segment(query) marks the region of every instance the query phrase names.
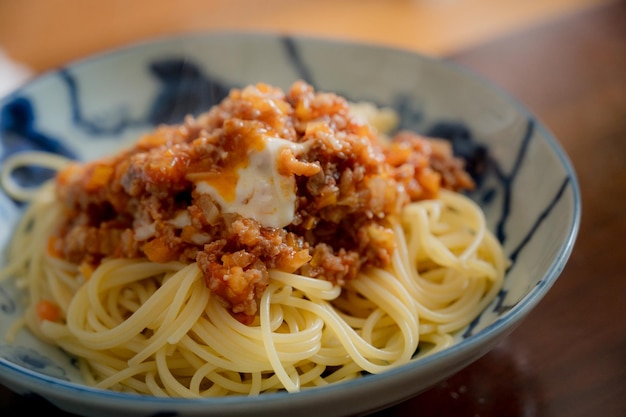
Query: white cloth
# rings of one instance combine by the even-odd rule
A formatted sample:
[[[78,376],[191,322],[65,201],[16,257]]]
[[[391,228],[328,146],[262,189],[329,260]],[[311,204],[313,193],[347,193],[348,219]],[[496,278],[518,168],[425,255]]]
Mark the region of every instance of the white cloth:
[[[0,98],[10,93],[24,83],[33,75],[33,71],[26,66],[13,60],[0,48]]]

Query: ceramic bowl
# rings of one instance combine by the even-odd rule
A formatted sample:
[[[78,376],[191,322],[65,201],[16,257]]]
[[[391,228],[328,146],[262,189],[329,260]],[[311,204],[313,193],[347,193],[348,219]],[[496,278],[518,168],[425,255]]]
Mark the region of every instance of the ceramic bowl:
[[[0,338],[0,383],[21,394],[41,396],[64,410],[88,416],[205,416],[234,416],[323,415],[327,417],[369,413],[409,398],[452,375],[480,357],[511,332],[541,300],[559,276],[571,252],[578,231],[581,206],[577,180],[569,160],[552,134],[520,103],[481,78],[451,64],[406,51],[377,46],[329,40],[268,34],[219,32],[182,35],[140,43],[76,62],[38,77],[0,101],[0,161],[23,148],[50,151],[86,161],[126,145],[159,123],[180,122],[185,114],[202,112],[225,96],[229,89],[260,81],[286,89],[296,80],[303,79],[319,90],[336,92],[354,101],[368,101],[397,110],[402,127],[450,139],[459,151],[482,152],[487,156],[480,167],[471,167],[478,178],[478,188],[470,195],[485,211],[489,227],[501,241],[512,263],[500,294],[473,323],[457,334],[454,346],[386,373],[296,393],[276,393],[257,396],[191,400],[162,398],[117,393],[90,388],[82,382],[74,361],[58,349],[41,343],[23,331],[13,345]],[[16,289],[7,281],[0,283],[0,336],[21,315],[23,307]],[[12,231],[24,208],[0,192],[0,253],[4,254]],[[29,170],[21,180],[36,184],[46,178],[46,171]]]

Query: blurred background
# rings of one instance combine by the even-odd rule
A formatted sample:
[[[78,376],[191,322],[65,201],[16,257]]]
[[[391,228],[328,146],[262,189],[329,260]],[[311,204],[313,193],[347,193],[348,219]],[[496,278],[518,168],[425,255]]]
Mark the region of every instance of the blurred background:
[[[583,213],[579,235],[572,256],[557,283],[522,325],[498,347],[461,372],[419,396],[376,415],[385,416],[414,416],[419,409],[426,415],[465,416],[626,417],[626,322],[624,318],[626,231],[626,164],[626,0],[185,0],[0,0],[0,97],[27,78],[89,55],[158,36],[195,31],[222,30],[257,30],[368,42],[403,48],[455,62],[473,70],[503,88],[527,106],[555,134],[574,165],[581,189]],[[22,414],[39,406],[0,387],[0,416]],[[45,415],[67,416],[48,407]]]
[[[118,0],[98,1],[88,0],[0,0],[0,46],[6,55],[37,72],[62,65],[69,61],[94,53],[151,37],[183,32],[225,29],[267,30],[373,42],[401,47],[436,56],[448,55],[504,35],[536,26],[606,3],[611,0],[322,0]]]

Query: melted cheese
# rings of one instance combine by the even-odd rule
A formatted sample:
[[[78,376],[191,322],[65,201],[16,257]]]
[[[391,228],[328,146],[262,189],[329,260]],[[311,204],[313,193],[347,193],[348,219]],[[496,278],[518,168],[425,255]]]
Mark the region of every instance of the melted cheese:
[[[188,211],[186,210],[180,210],[173,219],[169,220],[168,223],[172,224],[175,228],[180,229],[184,228],[183,227],[191,225],[191,219]]]
[[[143,241],[154,236],[156,232],[156,224],[153,222],[149,224],[145,224],[135,227],[135,239],[138,241]]]
[[[287,176],[279,174],[277,166],[277,160],[281,150],[287,147],[293,150],[294,154],[301,153],[304,145],[279,138],[266,136],[262,138],[263,146],[254,146],[241,151],[246,156],[234,158],[235,163],[212,176],[206,177],[196,183],[196,192],[209,194],[214,201],[220,205],[222,213],[232,213],[257,220],[260,224],[266,227],[282,228],[290,224],[294,219],[296,198],[295,189],[295,179],[293,175]]]

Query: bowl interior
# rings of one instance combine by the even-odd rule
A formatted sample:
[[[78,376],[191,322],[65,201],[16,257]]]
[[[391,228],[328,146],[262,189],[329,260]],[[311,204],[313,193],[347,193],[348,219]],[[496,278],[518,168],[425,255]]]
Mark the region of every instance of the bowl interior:
[[[211,33],[186,35],[152,41],[93,57],[45,74],[0,101],[0,160],[22,149],[52,151],[83,160],[93,159],[126,146],[159,123],[179,122],[186,113],[197,114],[223,98],[229,89],[261,81],[287,89],[294,80],[303,79],[320,90],[337,92],[353,101],[369,101],[394,108],[400,115],[401,127],[460,141],[465,147],[487,149],[489,157],[480,169],[479,187],[471,195],[484,209],[490,229],[496,233],[512,262],[501,293],[480,317],[457,335],[457,345],[450,350],[411,364],[387,376],[369,376],[358,382],[345,384],[342,391],[358,396],[380,381],[392,388],[392,378],[414,380],[414,388],[400,394],[407,397],[439,380],[485,352],[493,341],[509,332],[543,296],[557,278],[570,253],[577,232],[580,213],[578,185],[570,163],[554,138],[533,115],[511,97],[474,75],[451,64],[399,50],[319,39],[240,33]],[[67,388],[84,390],[74,360],[58,350],[42,343],[23,331],[13,346],[0,339],[0,366],[3,376],[0,381],[20,391],[35,391],[66,407],[84,401],[64,392]],[[9,281],[0,283],[0,334],[4,334],[22,312],[21,294]],[[23,208],[0,191],[0,263]],[[262,398],[242,400],[261,410],[287,410],[298,402],[282,400],[291,396],[279,395],[271,401]],[[385,389],[355,410],[362,412],[401,399]],[[49,176],[45,170],[24,171],[22,181],[35,185]],[[108,393],[85,389],[93,400],[105,404]],[[224,411],[230,400],[210,400],[214,410]],[[332,405],[338,390],[321,390]],[[179,400],[162,400],[176,410],[186,403]],[[144,406],[122,402],[124,408]],[[315,398],[302,392],[303,398]]]

